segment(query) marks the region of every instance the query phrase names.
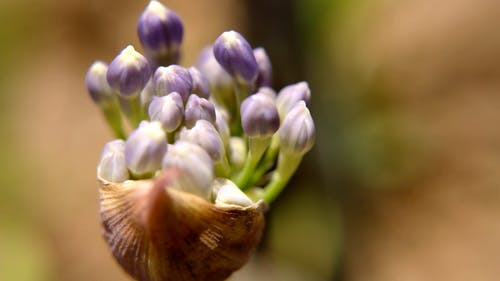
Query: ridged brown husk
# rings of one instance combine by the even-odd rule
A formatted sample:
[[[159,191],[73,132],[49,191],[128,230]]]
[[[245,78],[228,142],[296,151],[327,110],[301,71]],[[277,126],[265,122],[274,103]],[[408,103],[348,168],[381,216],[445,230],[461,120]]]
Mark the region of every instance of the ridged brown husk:
[[[100,214],[104,230],[103,234],[115,258],[126,271],[137,280],[146,281],[212,281],[225,280],[231,273],[240,268],[246,263],[260,241],[264,227],[264,203],[259,202],[247,207],[233,205],[217,206],[199,197],[169,187],[169,183],[177,177],[178,171],[167,171],[152,180],[127,181],[123,183],[112,183],[100,179]]]

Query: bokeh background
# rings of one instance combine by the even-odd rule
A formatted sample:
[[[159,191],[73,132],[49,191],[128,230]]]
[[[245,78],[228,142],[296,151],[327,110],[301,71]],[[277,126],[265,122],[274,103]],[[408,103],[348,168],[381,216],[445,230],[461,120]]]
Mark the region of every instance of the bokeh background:
[[[177,11],[185,23],[184,66],[196,62],[198,51],[225,30],[235,29],[243,33],[253,46],[265,46],[273,62],[276,88],[302,80],[308,80],[313,92],[312,111],[317,127],[317,142],[290,185],[268,215],[268,228],[262,247],[249,265],[234,275],[232,280],[344,280],[348,281],[367,280],[498,280],[500,271],[500,2],[495,0],[378,0],[295,0],[291,1],[265,0],[162,0],[164,4]],[[100,236],[95,168],[103,143],[113,138],[87,94],[83,82],[86,70],[95,59],[109,60],[129,42],[139,47],[135,32],[136,20],[148,1],[74,0],[0,0],[0,280],[116,280],[130,280],[115,263]]]

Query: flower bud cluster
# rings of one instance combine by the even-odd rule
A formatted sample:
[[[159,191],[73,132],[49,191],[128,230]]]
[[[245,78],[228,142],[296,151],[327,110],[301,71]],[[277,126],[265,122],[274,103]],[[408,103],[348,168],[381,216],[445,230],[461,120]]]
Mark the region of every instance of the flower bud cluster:
[[[114,130],[119,139],[110,142],[105,145],[98,168],[98,177],[102,180],[116,182],[153,178],[166,169],[178,169],[181,175],[173,187],[199,196],[216,204],[248,206],[254,202],[244,193],[255,187],[263,188],[263,198],[275,198],[266,195],[267,189],[273,194],[286,183],[293,173],[282,173],[286,170],[295,171],[303,155],[313,147],[315,133],[314,123],[308,108],[311,93],[307,82],[301,82],[284,87],[277,95],[272,86],[272,67],[270,58],[263,47],[252,48],[249,42],[237,31],[224,32],[209,46],[202,51],[196,66],[186,67],[178,65],[184,29],[180,16],[157,1],[152,0],[139,18],[137,32],[144,51],[144,55],[129,45],[115,57],[108,66],[102,62],[93,63],[87,74],[86,81],[91,98],[100,106],[106,99],[119,101],[116,113],[124,118],[107,119],[111,127],[122,129],[121,122],[128,119],[132,129],[130,133]],[[269,174],[279,174],[274,177],[263,177]]]

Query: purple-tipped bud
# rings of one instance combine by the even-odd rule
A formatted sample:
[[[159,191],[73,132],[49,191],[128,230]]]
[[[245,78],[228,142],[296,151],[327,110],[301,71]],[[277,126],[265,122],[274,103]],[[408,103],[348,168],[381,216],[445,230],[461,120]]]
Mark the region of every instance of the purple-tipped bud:
[[[157,95],[162,96],[166,95],[172,92],[176,92],[180,94],[185,103],[191,93],[193,86],[191,75],[190,75],[188,70],[178,65],[171,65],[167,67],[158,67],[154,74],[154,79],[155,87]]]
[[[203,148],[210,156],[214,162],[218,162],[222,160],[224,156],[225,152],[223,142],[219,134],[213,125],[209,122],[205,120],[198,120],[193,128],[181,131],[180,136],[180,140],[191,142],[197,144]]]
[[[95,61],[90,67],[86,75],[86,85],[91,98],[95,103],[99,104],[114,97],[113,92],[107,81],[106,76],[107,71],[108,67],[106,63],[99,61]]]
[[[205,99],[193,94],[194,95],[190,95],[186,104],[184,116],[185,116],[185,123],[188,128],[192,128],[198,120],[206,120],[215,125],[216,117],[215,108],[213,104],[209,101]]]
[[[257,62],[258,66],[258,74],[256,83],[257,87],[271,87],[272,85],[272,67],[271,62],[264,48],[260,47],[253,49],[253,53]]]
[[[276,99],[276,104],[281,117],[283,118],[294,105],[300,101],[304,101],[307,105],[309,103],[311,96],[311,92],[309,86],[307,82],[300,82],[298,83],[289,85],[283,88],[279,93]]]
[[[270,137],[279,129],[280,121],[279,115],[273,100],[264,94],[257,93],[246,98],[241,105],[241,120],[243,129],[249,137]]]
[[[280,130],[280,135],[281,149],[289,153],[300,154],[304,154],[312,148],[315,140],[315,125],[308,109],[304,101],[300,101],[287,113]]]
[[[125,157],[128,169],[134,174],[139,175],[153,172],[160,169],[161,165],[162,159],[167,150],[167,144],[165,132],[164,132],[160,123],[155,121],[151,122],[143,121],[137,129],[131,133],[125,144]]]
[[[184,108],[182,98],[177,92],[173,92],[165,96],[160,97],[154,96],[149,106],[148,112],[150,117],[151,121],[157,121],[161,123],[163,128],[166,132],[171,132],[178,128],[181,123],[183,119]]]
[[[179,16],[173,11],[167,8],[158,1],[152,0],[142,13],[138,21],[137,29],[139,38],[147,54],[151,59],[155,67],[156,67],[163,63],[174,63],[178,60],[180,47],[183,37],[183,25]]]
[[[97,172],[98,178],[113,182],[122,182],[129,179],[129,175],[126,164],[125,157],[125,142],[122,140],[114,140],[106,143],[102,152],[101,157],[99,164],[97,168]]]
[[[214,166],[212,160],[205,150],[196,144],[190,142],[178,141],[176,143],[168,146],[168,151],[163,159],[162,164],[163,169],[172,168],[177,168],[181,170],[180,176],[177,183],[173,186],[188,192],[198,195],[203,198],[208,199],[210,198],[211,188],[211,184],[214,178]]]
[[[233,84],[231,76],[225,71],[215,58],[212,46],[208,46],[201,50],[196,66],[203,75],[207,78],[209,82],[211,87],[216,89],[219,88],[232,88]]]
[[[207,78],[195,67],[189,67],[188,70],[192,78],[193,87],[192,92],[203,98],[208,99],[210,96],[210,84]]]
[[[252,82],[257,77],[258,71],[258,65],[253,53],[253,51],[250,45],[244,37],[239,33],[235,31],[228,31],[221,34],[214,43],[213,51],[215,57],[219,63],[229,74],[238,79],[241,79],[247,82]]]
[[[236,205],[240,206],[245,207],[249,206],[253,204],[252,200],[243,192],[241,190],[235,183],[228,179],[222,178],[217,178],[213,183],[212,187],[215,197],[215,204],[224,206],[225,205]]]
[[[148,81],[151,75],[151,68],[146,58],[135,50],[130,44],[125,49],[121,51],[119,55],[113,59],[108,68],[107,75],[106,75],[109,85],[122,96],[129,97],[139,94]]]

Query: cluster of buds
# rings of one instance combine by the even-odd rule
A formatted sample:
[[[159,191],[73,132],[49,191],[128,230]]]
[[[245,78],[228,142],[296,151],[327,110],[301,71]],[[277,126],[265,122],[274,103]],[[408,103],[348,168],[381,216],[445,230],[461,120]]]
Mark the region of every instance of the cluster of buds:
[[[140,16],[137,31],[145,54],[140,53],[132,46],[127,46],[108,65],[100,60],[91,65],[86,77],[86,83],[91,97],[101,110],[117,138],[105,144],[97,170],[98,178],[103,182],[120,184],[157,178],[169,170],[176,169],[179,175],[168,187],[195,195],[216,206],[236,206],[245,207],[263,201],[269,205],[277,196],[295,172],[304,154],[312,148],[315,136],[315,127],[307,106],[310,100],[310,89],[305,81],[284,87],[277,93],[272,88],[272,69],[270,59],[263,48],[253,48],[241,34],[235,31],[228,31],[221,34],[212,45],[203,49],[195,66],[185,67],[179,65],[180,49],[183,37],[183,25],[178,15],[157,1],[152,0]]]

